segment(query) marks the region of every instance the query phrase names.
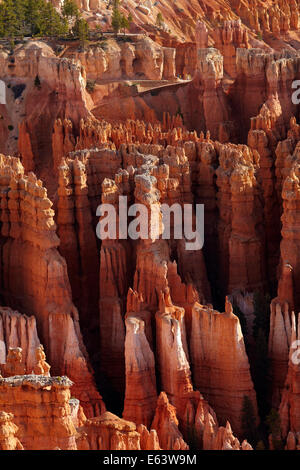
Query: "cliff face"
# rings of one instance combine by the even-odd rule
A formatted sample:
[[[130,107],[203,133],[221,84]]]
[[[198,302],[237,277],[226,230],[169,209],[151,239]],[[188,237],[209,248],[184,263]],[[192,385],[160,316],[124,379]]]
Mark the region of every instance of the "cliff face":
[[[40,181],[31,172],[28,176],[24,176],[24,170],[18,159],[1,156],[1,190],[2,252],[1,263],[2,269],[1,288],[3,297],[7,304],[23,312],[34,314],[36,320],[40,338],[45,346],[49,360],[55,373],[68,374],[76,383],[77,392],[90,410],[89,412],[98,414],[98,403],[101,407],[101,399],[95,388],[92,375],[87,364],[86,352],[82,342],[78,319],[78,313],[72,302],[70,285],[68,279],[66,262],[58,252],[59,240],[56,234],[56,226],[53,219],[52,203],[47,197],[47,192]],[[88,395],[92,398],[95,408],[89,402]],[[87,380],[91,386],[90,391],[86,386]]]
[[[36,326],[36,320],[34,316],[28,317],[8,308],[0,307],[0,334],[1,354],[0,365],[7,363],[7,356],[10,348],[21,348],[22,352],[20,365],[21,367],[21,373],[31,373],[36,363],[36,348],[40,345],[40,341],[38,337]],[[16,375],[18,371],[14,371],[12,375]]]
[[[248,147],[224,145],[219,150],[219,161],[220,165],[217,170],[217,184],[219,191],[217,195],[220,214],[218,230],[219,234],[220,251],[222,272],[221,276],[222,280],[228,279],[228,290],[238,289],[246,285],[246,290],[253,291],[263,285],[265,280],[264,237],[262,221],[262,210],[260,200],[260,189],[256,175],[256,166],[258,162],[258,154],[250,152]],[[251,264],[254,256],[257,261],[256,265]]]
[[[139,318],[139,307],[136,313],[132,311],[126,313],[126,328],[125,351],[126,381],[126,390],[123,415],[124,418],[135,422],[138,424],[144,424],[148,429],[153,417],[157,399],[156,385],[155,366],[154,356],[145,335],[145,322]]]
[[[117,42],[112,40],[106,41],[105,47],[98,47],[91,49],[87,52],[71,52],[67,50],[64,56],[70,59],[74,59],[79,60],[84,67],[88,78],[92,80],[107,80],[124,78],[131,79],[143,78],[150,80],[175,80],[176,76],[175,61],[175,48],[161,47],[149,38],[142,35],[134,42]]]
[[[236,80],[231,94],[234,106],[242,120],[244,129],[249,129],[250,120],[251,118],[251,128],[267,130],[268,129],[273,129],[277,135],[278,140],[284,137],[284,128],[288,126],[291,116],[298,112],[291,99],[291,90],[292,83],[296,78],[299,65],[299,57],[295,54],[282,51],[277,53],[273,52],[267,52],[261,49],[238,49],[236,62],[237,72]],[[240,136],[245,139],[245,133]]]
[[[219,50],[222,54],[224,58],[224,70],[230,77],[235,78],[237,73],[236,66],[236,50],[239,48],[249,48],[249,42],[248,33],[246,29],[242,26],[242,22],[239,20],[235,21],[225,21],[222,27],[220,27],[213,31],[215,42],[215,48]]]
[[[191,364],[195,386],[201,391],[206,399],[213,407],[221,423],[225,425],[228,418],[234,431],[240,434],[242,430],[242,424],[241,420],[244,395],[252,401],[254,409],[257,411],[256,396],[251,378],[248,359],[245,349],[243,337],[238,319],[233,313],[231,304],[226,300],[225,313],[220,313],[197,304],[194,305],[192,315],[192,324],[190,344],[191,356]],[[227,348],[230,341],[231,347]]]
[[[63,118],[67,116],[72,119],[78,129],[80,119],[90,116],[89,109],[92,105],[92,101],[86,90],[86,78],[85,71],[79,61],[73,61],[56,57],[53,50],[44,43],[30,41],[24,45],[17,46],[12,57],[3,50],[0,57],[1,69],[1,78],[4,82],[6,87],[6,105],[1,105],[1,112],[4,117],[4,122],[11,130],[3,141],[1,151],[12,153],[19,152],[21,156],[22,162],[27,171],[34,170],[46,180],[53,183],[48,171],[51,167],[52,151],[51,147],[52,129],[56,118]]]
[[[290,345],[288,361],[288,370],[285,381],[280,404],[279,411],[281,423],[281,431],[283,438],[287,438],[289,433],[294,434],[298,433],[299,425],[299,365],[297,341],[299,341],[299,316],[297,321],[293,312],[291,318],[291,323],[289,332],[290,334]]]
[[[14,422],[19,428],[18,432],[22,439],[22,443],[26,450],[34,449],[53,450],[57,448],[65,450],[76,450],[76,442],[75,440],[76,430],[71,417],[69,401],[70,397],[70,387],[73,383],[65,377],[50,378],[39,376],[27,375],[29,376],[20,376],[3,379],[0,379],[0,406],[9,413],[13,412],[14,418]],[[18,441],[14,444],[20,447]]]
[[[93,30],[88,44],[81,49],[75,41],[25,41],[9,53],[4,43],[0,53],[1,79],[5,82],[7,103],[0,105],[0,151],[14,156],[0,155],[0,448],[18,449],[147,450],[249,450],[258,443],[244,440],[252,429],[245,429],[245,396],[252,402],[254,428],[269,410],[260,405],[264,402],[280,412],[281,436],[290,450],[299,447],[298,365],[294,358],[300,302],[299,271],[299,110],[292,100],[293,82],[299,79],[299,1],[178,1],[170,7],[170,0],[138,2],[129,0],[120,6],[123,13],[130,12],[134,20],[129,31],[114,38]],[[90,26],[101,25],[103,30],[110,29],[112,10],[103,0],[77,0],[78,4]],[[260,361],[269,365],[270,388],[263,397],[257,372],[257,348],[261,347],[255,333],[261,328],[269,345]],[[196,204],[204,204],[204,248],[188,244],[194,241],[181,222],[199,223]],[[115,208],[115,229],[101,238],[99,230],[108,210]],[[270,312],[256,301],[258,293],[272,299]],[[176,212],[166,221],[163,216],[167,206]],[[134,203],[139,205],[141,213],[130,212]],[[61,9],[62,1],[54,0],[55,7]],[[243,334],[245,319],[248,327],[245,339]],[[99,204],[106,205],[100,214]]]
[[[299,146],[297,146],[292,156],[287,158],[288,164],[290,170],[283,184],[282,191],[283,206],[282,225],[282,239],[280,247],[281,251],[281,264],[291,264],[293,271],[292,273],[294,289],[294,299],[295,307],[298,311],[300,298],[297,286],[299,273],[298,273],[297,242],[297,228],[298,206],[299,191],[298,178],[298,168]]]

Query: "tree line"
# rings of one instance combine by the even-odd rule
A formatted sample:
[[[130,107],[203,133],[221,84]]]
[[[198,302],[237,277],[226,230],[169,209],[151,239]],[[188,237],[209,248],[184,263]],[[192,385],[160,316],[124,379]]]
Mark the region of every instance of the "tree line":
[[[26,36],[37,36],[63,37],[70,34],[77,37],[82,40],[86,39],[88,35],[88,24],[81,16],[80,12],[74,0],[65,0],[60,14],[51,3],[44,0],[3,0],[0,4],[0,37],[9,39],[12,42],[19,38]]]

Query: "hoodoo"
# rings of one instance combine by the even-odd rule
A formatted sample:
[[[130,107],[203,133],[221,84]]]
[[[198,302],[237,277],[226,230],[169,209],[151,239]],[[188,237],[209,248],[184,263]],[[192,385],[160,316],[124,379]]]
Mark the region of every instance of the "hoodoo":
[[[110,451],[105,464],[138,465],[137,451],[180,451],[180,455],[207,450],[300,450],[300,375],[299,371],[300,273],[300,0],[177,0],[42,0],[0,1],[0,450],[79,450]],[[127,457],[113,453],[117,451],[134,451]]]

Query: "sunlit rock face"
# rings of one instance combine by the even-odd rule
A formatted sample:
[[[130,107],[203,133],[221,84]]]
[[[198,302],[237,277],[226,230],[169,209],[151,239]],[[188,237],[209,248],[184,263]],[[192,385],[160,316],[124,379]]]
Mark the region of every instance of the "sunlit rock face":
[[[4,44],[0,52],[0,78],[4,83],[6,102],[0,105],[0,447],[5,450],[252,450],[257,444],[250,427],[258,426],[272,407],[278,423],[276,436],[263,435],[264,445],[278,437],[286,449],[299,449],[300,422],[298,356],[300,294],[299,229],[299,150],[300,131],[296,81],[300,79],[299,1],[191,2],[187,0],[153,2],[128,0],[120,6],[122,13],[133,16],[131,26],[117,35],[109,34],[113,7],[101,0],[75,0],[83,17],[92,31],[86,44],[58,39],[21,41],[11,52]],[[197,225],[197,204],[204,204],[204,245],[197,248],[183,222],[187,206],[192,229]],[[114,210],[115,230],[101,239],[98,229],[106,215],[97,210],[102,203]],[[127,210],[134,204],[140,205],[139,229],[131,237],[134,218]],[[163,215],[164,206],[176,208],[169,220],[170,235],[163,237],[166,222]],[[267,363],[267,387],[262,388],[257,371]],[[173,230],[182,224],[183,232],[178,237]],[[257,304],[256,298],[266,299],[266,306]],[[63,2],[53,0],[59,13]]]

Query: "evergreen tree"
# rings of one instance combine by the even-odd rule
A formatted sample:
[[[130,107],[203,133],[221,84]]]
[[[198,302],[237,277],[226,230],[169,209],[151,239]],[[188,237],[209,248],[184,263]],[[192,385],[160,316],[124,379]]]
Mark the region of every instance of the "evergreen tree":
[[[89,36],[89,27],[87,21],[82,18],[78,18],[74,26],[73,31],[74,36],[78,37],[81,47],[84,48],[87,40]]]
[[[0,5],[0,36],[8,38],[13,42],[17,37],[21,37],[27,34],[32,36],[37,35],[44,35],[57,36],[64,35],[67,30],[67,21],[57,12],[52,3],[45,0],[3,0]]]
[[[27,0],[26,2],[25,13],[25,19],[27,27],[28,33],[32,36],[33,36],[40,33],[41,12],[44,6],[45,2],[42,0]]]
[[[0,37],[4,37],[5,35],[5,30],[4,13],[4,8],[5,8],[3,3],[0,3]]]
[[[98,24],[96,26],[97,38],[102,38],[103,36],[103,34],[101,26]]]
[[[53,37],[64,35],[67,33],[68,29],[67,25],[67,21],[60,16],[52,4],[47,2],[45,6],[42,9],[40,19],[40,34],[44,36],[55,36]]]
[[[62,15],[68,19],[68,20],[72,20],[78,18],[80,15],[80,13],[77,5],[74,0],[64,0],[64,3],[62,9]]]
[[[20,25],[18,20],[14,2],[13,0],[6,0],[3,5],[3,13],[4,31],[4,35],[12,41],[18,36],[19,32]]]
[[[39,89],[41,89],[41,83],[38,75],[36,75],[34,82],[35,87]]]
[[[26,32],[26,8],[27,0],[13,0],[15,13],[16,13],[17,21],[17,30],[18,28],[17,36],[21,36],[22,38]]]
[[[74,1],[75,0],[64,0],[64,2],[62,10],[62,14],[66,21],[68,25],[68,29],[70,30],[74,24],[76,20],[80,18],[80,12],[77,5]]]
[[[242,427],[243,437],[247,439],[252,445],[256,445],[257,440],[256,419],[254,409],[252,402],[248,396],[244,396],[243,398],[242,417],[241,422],[242,420]]]
[[[123,14],[121,12],[119,8],[121,1],[119,0],[113,0],[113,6],[112,23],[112,27],[116,35],[117,34],[118,34],[121,29],[123,29],[125,35],[125,30],[128,29],[132,21],[132,16],[130,15],[129,14],[128,18]]]
[[[121,19],[120,26],[122,30],[123,28],[123,32],[125,36],[126,31],[129,27],[129,22],[126,16],[125,15],[121,15]]]
[[[116,35],[117,34],[118,34],[122,26],[122,16],[120,11],[118,7],[117,6],[113,9],[112,20],[112,27]]]
[[[261,439],[257,444],[255,450],[265,450],[265,446],[263,441]]]
[[[156,20],[156,27],[157,25],[160,29],[161,28],[164,22],[164,20],[163,16],[161,12],[160,11],[157,15]]]
[[[266,419],[266,423],[270,432],[272,436],[272,443],[275,450],[283,450],[283,443],[281,437],[281,428],[280,417],[278,413],[275,409],[271,409],[271,411],[267,417]]]

